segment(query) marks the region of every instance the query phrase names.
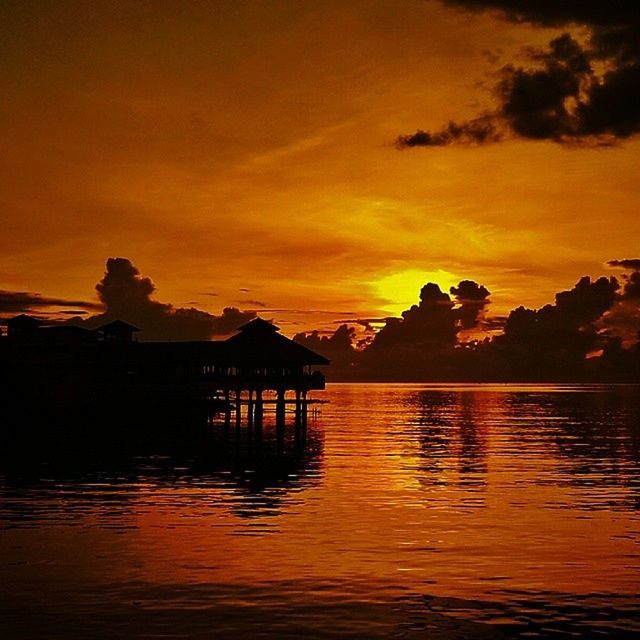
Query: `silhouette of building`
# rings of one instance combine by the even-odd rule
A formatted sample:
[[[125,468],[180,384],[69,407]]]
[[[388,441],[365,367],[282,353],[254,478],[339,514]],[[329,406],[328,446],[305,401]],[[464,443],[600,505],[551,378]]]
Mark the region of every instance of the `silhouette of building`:
[[[244,406],[247,425],[259,431],[262,425],[265,402],[274,404],[279,434],[284,427],[286,405],[294,405],[296,426],[302,430],[306,424],[309,391],[325,389],[325,375],[312,367],[328,365],[329,360],[279,333],[279,327],[258,317],[239,328],[236,334],[223,341],[161,342],[138,342],[133,338],[140,329],[119,319],[93,330],[69,325],[47,326],[38,319],[23,314],[6,321],[8,331],[0,346],[0,386],[6,395],[12,393],[26,402],[44,399],[51,404],[93,402],[97,399],[104,405],[119,401],[123,404],[136,403],[151,406],[170,401],[204,403],[224,413],[227,426],[234,411],[236,425],[240,426]],[[264,398],[265,392],[269,392],[273,398]]]
[[[28,339],[33,337],[41,326],[45,324],[44,322],[32,316],[21,314],[6,321],[7,333],[8,338],[18,339],[23,338]]]
[[[134,341],[134,335],[141,330],[137,327],[121,320],[115,320],[99,327],[96,330],[101,336],[104,341],[109,342],[128,343]]]

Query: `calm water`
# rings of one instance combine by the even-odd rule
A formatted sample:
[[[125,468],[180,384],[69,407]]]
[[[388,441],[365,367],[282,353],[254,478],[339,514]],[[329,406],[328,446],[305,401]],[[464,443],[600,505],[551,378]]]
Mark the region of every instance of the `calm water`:
[[[330,400],[310,427],[308,447],[300,452],[291,441],[279,454],[268,428],[261,446],[226,441],[215,424],[202,436],[192,425],[172,424],[183,434],[122,443],[100,433],[98,446],[59,445],[5,452],[0,473],[0,633],[3,638],[546,638],[636,638],[640,633],[640,393],[638,387],[382,385],[332,385],[322,397]]]

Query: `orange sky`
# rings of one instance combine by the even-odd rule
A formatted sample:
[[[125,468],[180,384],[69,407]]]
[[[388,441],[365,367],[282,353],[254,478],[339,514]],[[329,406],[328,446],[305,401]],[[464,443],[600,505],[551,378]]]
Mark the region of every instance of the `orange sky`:
[[[536,306],[552,301],[554,291],[571,287],[580,275],[607,273],[606,260],[637,257],[640,143],[633,138],[609,149],[568,148],[549,142],[511,141],[481,147],[394,149],[395,136],[469,117],[493,103],[490,89],[497,66],[488,51],[507,63],[526,45],[546,43],[557,31],[516,25],[487,14],[470,15],[433,1],[398,0],[275,2],[4,2],[1,9],[0,75],[5,97],[0,103],[0,289],[38,292],[54,297],[93,299],[107,256],[125,256],[156,283],[158,300],[218,312],[225,306],[295,310],[263,313],[278,320],[286,334],[345,318],[394,314],[415,301],[426,278],[447,285],[463,278],[474,279],[491,289],[494,314],[521,304]]]

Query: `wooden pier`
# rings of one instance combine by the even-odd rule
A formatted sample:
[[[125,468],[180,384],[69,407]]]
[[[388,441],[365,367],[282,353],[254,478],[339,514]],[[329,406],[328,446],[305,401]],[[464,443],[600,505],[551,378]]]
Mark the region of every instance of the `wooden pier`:
[[[261,437],[265,411],[273,408],[278,439],[284,438],[287,412],[292,414],[297,437],[305,438],[310,409],[320,403],[308,393],[326,388],[324,374],[312,367],[328,365],[327,359],[279,333],[279,327],[258,317],[239,328],[236,334],[223,341],[177,342],[137,342],[134,337],[138,327],[119,321],[112,322],[93,332],[83,329],[71,332],[64,327],[47,328],[27,317],[19,317],[9,323],[11,333],[0,341],[0,359],[13,374],[12,383],[23,388],[54,388],[53,381],[62,380],[64,389],[73,389],[86,398],[96,393],[102,398],[110,397],[108,404],[128,406],[139,404],[160,407],[172,403],[184,407],[205,406],[223,417],[226,430],[233,424],[239,431],[244,421],[251,435]]]

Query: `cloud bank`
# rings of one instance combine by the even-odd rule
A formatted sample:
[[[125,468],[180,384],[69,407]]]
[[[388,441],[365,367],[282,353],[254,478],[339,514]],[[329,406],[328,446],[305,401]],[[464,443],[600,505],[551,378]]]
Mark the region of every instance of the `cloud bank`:
[[[101,309],[101,305],[96,303],[86,301],[74,300],[69,300],[43,296],[37,293],[0,290],[0,314],[36,313],[52,307],[57,307],[78,309],[85,310],[94,310]]]
[[[419,303],[404,311],[399,318],[389,318],[372,340],[353,349],[354,334],[345,323],[333,335],[299,334],[295,339],[332,359],[331,375],[336,379],[387,380],[478,380],[523,381],[640,380],[640,259],[610,260],[609,265],[630,272],[622,274],[622,281],[615,277],[581,278],[572,288],[556,293],[554,302],[535,310],[519,306],[505,318],[487,317],[491,294],[486,287],[472,280],[463,280],[446,294],[434,283],[428,283],[421,289]],[[502,331],[498,336],[467,340],[470,329],[480,336],[489,328]]]

